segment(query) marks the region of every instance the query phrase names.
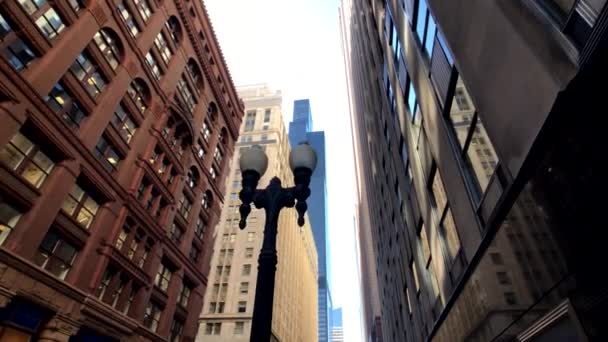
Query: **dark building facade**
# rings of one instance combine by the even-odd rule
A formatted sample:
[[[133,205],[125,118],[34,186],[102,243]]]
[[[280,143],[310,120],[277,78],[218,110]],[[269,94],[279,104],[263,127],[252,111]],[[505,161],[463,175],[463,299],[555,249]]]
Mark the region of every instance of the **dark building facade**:
[[[202,2],[137,0],[111,1],[51,1],[8,0],[0,2],[0,144],[0,341],[193,341],[206,287],[213,233],[223,200],[224,181],[244,109],[236,93]]]
[[[329,341],[331,330],[331,314],[332,306],[330,288],[330,271],[328,265],[327,218],[327,198],[325,156],[325,136],[323,131],[312,131],[312,115],[309,99],[294,101],[293,121],[289,125],[289,145],[293,147],[306,140],[317,153],[318,162],[311,178],[310,188],[311,194],[308,202],[308,213],[318,255],[318,323],[319,341]]]
[[[597,85],[605,81],[607,46],[606,26],[608,11],[604,1],[554,1],[550,0],[484,1],[398,0],[386,1],[343,0],[340,15],[350,101],[359,194],[359,221],[360,237],[370,236],[372,251],[361,245],[362,261],[373,257],[382,315],[366,314],[366,339],[390,341],[603,341],[607,339],[606,314],[608,284],[597,263],[606,258],[603,245],[607,235],[601,212],[607,186],[603,172],[607,159],[603,149],[605,95]]]

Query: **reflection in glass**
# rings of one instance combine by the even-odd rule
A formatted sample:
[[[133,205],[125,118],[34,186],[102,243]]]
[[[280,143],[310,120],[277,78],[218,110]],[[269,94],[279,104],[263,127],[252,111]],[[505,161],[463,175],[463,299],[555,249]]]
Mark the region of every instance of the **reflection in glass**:
[[[565,256],[558,243],[553,220],[545,209],[545,204],[533,196],[530,182],[519,196],[475,270],[459,295],[446,320],[441,326],[434,341],[472,341],[511,340],[562,302],[572,282],[563,282],[568,273]],[[451,247],[448,238],[448,250],[450,254],[455,253],[455,246]],[[562,341],[580,341],[577,339],[568,339]],[[444,222],[444,227],[450,226]]]
[[[498,163],[498,157],[492,143],[489,138],[479,114],[478,114],[468,91],[461,77],[459,76],[456,86],[450,111],[449,120],[455,136],[456,140],[463,152],[463,158],[470,174],[467,178],[471,180],[472,184],[476,191],[476,195],[480,196],[484,193]]]

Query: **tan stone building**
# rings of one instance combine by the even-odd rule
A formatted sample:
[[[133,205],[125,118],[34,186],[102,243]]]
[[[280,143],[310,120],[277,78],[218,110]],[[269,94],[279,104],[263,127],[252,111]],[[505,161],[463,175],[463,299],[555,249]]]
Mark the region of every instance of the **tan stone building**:
[[[262,245],[265,217],[264,211],[253,208],[245,230],[238,229],[240,201],[238,195],[241,188],[239,164],[240,151],[256,144],[263,146],[269,159],[268,171],[260,180],[259,187],[265,187],[273,176],[279,176],[284,186],[293,185],[293,177],[288,163],[290,148],[281,110],[282,95],[280,91],[273,92],[265,84],[239,87],[238,92],[245,102],[245,119],[241,125],[240,138],[226,185],[228,195],[217,228],[209,285],[205,298],[197,341],[205,342],[222,341],[246,341],[249,336],[254,303],[257,272],[257,259]],[[317,341],[317,254],[308,220],[302,228],[297,226],[295,209],[282,210],[279,220],[278,255],[273,315],[273,335],[280,341]]]

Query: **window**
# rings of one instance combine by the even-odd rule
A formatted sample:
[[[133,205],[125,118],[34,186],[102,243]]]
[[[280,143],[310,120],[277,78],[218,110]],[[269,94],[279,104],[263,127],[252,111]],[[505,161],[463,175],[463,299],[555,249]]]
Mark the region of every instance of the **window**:
[[[114,290],[114,291],[111,296],[111,306],[115,308],[117,304],[121,294],[125,287],[127,282],[127,279],[121,278],[118,285]]]
[[[517,304],[517,300],[514,292],[506,292],[502,295],[504,295],[505,301],[508,305],[515,305]]]
[[[130,98],[134,101],[136,106],[141,113],[145,112],[147,108],[148,96],[148,91],[146,86],[144,82],[140,79],[135,79],[130,85],[128,89],[128,93]]]
[[[243,335],[244,331],[244,322],[235,322],[235,326],[234,333],[236,335]]]
[[[148,52],[145,57],[147,63],[150,68],[153,75],[159,81],[163,74],[162,70],[159,68],[158,63],[155,57],[149,52]]]
[[[115,111],[111,120],[113,125],[118,131],[121,137],[128,143],[130,142],[137,128],[137,126],[133,120],[132,117],[122,104],[119,104]]]
[[[241,282],[240,285],[240,294],[247,294],[249,290],[249,283],[247,282]]]
[[[424,37],[426,28],[428,12],[428,6],[426,0],[419,0],[418,5],[416,17],[416,28],[415,30],[417,34],[418,38],[420,42],[424,42]]]
[[[447,251],[449,259],[452,261],[455,259],[459,252],[461,247],[455,223],[449,206],[441,223],[441,226],[443,231],[444,239],[446,243]]]
[[[134,3],[138,11],[144,22],[148,21],[152,14],[152,12],[147,1],[145,0],[133,0]]]
[[[422,224],[419,235],[421,247],[423,254],[424,259],[423,260],[424,264],[426,264],[430,258],[431,256],[430,252],[430,248],[425,226],[426,225]]]
[[[209,335],[213,334],[214,335],[220,335],[221,333],[221,323],[217,322],[219,323],[207,323],[206,326],[205,330],[205,334]]]
[[[65,279],[72,265],[77,253],[76,247],[65,240],[53,230],[50,230],[46,235],[40,245],[34,257],[34,263],[61,279]]]
[[[447,197],[439,169],[435,167],[435,170],[433,176],[431,185],[432,195],[433,200],[438,212],[438,215],[441,217],[445,208],[447,204]]]
[[[255,111],[250,111],[246,113],[245,124],[245,132],[252,131],[255,125],[256,113]]]
[[[184,323],[183,322],[176,319],[174,319],[171,326],[170,332],[170,336],[169,341],[172,342],[179,342],[181,338]]]
[[[60,17],[57,13],[53,7],[49,7],[45,12],[39,15],[35,15],[32,17],[36,17],[35,22],[37,26],[46,38],[53,39],[59,35],[66,27]],[[26,0],[22,2],[26,2]],[[46,3],[46,1],[43,2]]]
[[[202,141],[199,140],[197,146],[197,156],[202,160],[204,160],[206,153],[206,152],[203,146]]]
[[[127,27],[128,30],[132,37],[135,38],[139,35],[140,31],[133,17],[123,2],[122,2],[117,5],[117,7],[118,11],[124,22]]]
[[[112,279],[116,272],[109,267],[107,267],[103,275],[99,285],[96,292],[97,296],[100,300],[102,300],[109,285]]]
[[[179,43],[181,35],[181,30],[178,19],[174,16],[173,16],[169,18],[169,19],[165,24],[165,26],[172,40],[176,45]]]
[[[247,249],[246,247],[245,254],[245,258],[252,258],[253,256],[253,248],[249,247]]]
[[[265,112],[264,117],[264,121],[262,122],[266,123],[270,122],[271,113],[271,109],[266,109]]]
[[[208,142],[212,132],[207,122],[205,121],[201,130],[202,135],[204,140]]]
[[[171,227],[170,234],[170,238],[177,244],[179,244],[180,243],[182,238],[183,238],[184,233],[184,229],[175,223],[173,223]]]
[[[156,332],[158,327],[162,310],[159,305],[155,303],[150,301],[148,302],[146,307],[143,321],[143,325],[151,331]]]
[[[234,243],[236,240],[236,234],[232,233],[234,234],[230,234],[230,243]]]
[[[192,262],[195,263],[197,262],[201,252],[199,248],[193,245],[192,245],[189,253],[189,257]]]
[[[202,240],[206,229],[206,224],[205,220],[200,217],[199,217],[196,224],[195,229],[195,234],[198,238]]]
[[[146,245],[145,247],[144,245],[144,249],[139,260],[138,261],[138,267],[142,268],[143,267],[148,256],[151,250],[151,246],[150,245]]]
[[[498,278],[499,283],[503,285],[507,285],[511,284],[511,282],[506,272],[496,272],[497,280]]]
[[[127,257],[131,260],[132,260],[138,248],[139,243],[141,239],[142,238],[136,237],[134,237],[131,241],[129,245],[129,248],[127,252]]]
[[[242,274],[243,276],[247,276],[250,275],[251,271],[251,264],[245,264],[244,266],[243,264]]]
[[[214,157],[215,161],[219,164],[221,164],[223,157],[223,155],[219,147],[216,147],[214,153]]]
[[[497,155],[483,124],[481,118],[477,112],[466,87],[460,75],[456,84],[454,99],[452,103],[448,118],[449,124],[453,133],[454,140],[457,142],[461,149],[461,155],[467,167],[467,180],[471,185],[474,190],[473,196],[478,200],[484,192],[494,171],[499,160]]]
[[[178,207],[178,211],[183,218],[187,219],[192,207],[192,204],[185,194],[182,194],[182,196],[179,202]]]
[[[416,264],[414,260],[412,260],[410,264],[410,270],[412,273],[414,280],[416,290],[416,294],[420,292],[420,283],[419,281],[417,268]]]
[[[178,300],[178,302],[182,307],[186,308],[188,305],[190,295],[192,290],[189,286],[184,283],[182,283],[182,285]]]
[[[216,309],[216,302],[210,302],[209,309],[208,313],[215,313]]]
[[[215,167],[211,167],[209,170],[210,176],[212,180],[216,180],[217,176],[217,170],[216,172]]]
[[[454,99],[456,103],[457,107],[458,110],[462,111],[466,111],[470,110],[469,102],[463,87],[459,87],[455,89]]]
[[[188,71],[190,75],[191,76],[195,86],[200,90],[203,86],[203,78],[201,74],[200,69],[194,60],[190,59],[188,63]]]
[[[237,311],[240,313],[244,313],[246,312],[247,302],[245,301],[239,301],[238,303],[238,307]]]
[[[54,86],[45,98],[47,105],[56,113],[61,116],[66,124],[71,127],[78,127],[86,115],[81,106],[65,88],[61,83],[54,84]]]
[[[412,302],[410,296],[409,288],[406,287],[405,290],[406,297],[408,308],[408,312],[411,316],[412,312]]]
[[[121,55],[119,47],[116,41],[107,30],[101,30],[94,35],[93,40],[95,44],[98,48],[110,66],[114,69],[119,65],[120,55]]]
[[[159,268],[155,278],[155,285],[159,287],[161,290],[165,291],[168,289],[173,273],[162,261],[159,267]]]
[[[253,242],[255,239],[255,232],[248,232],[247,237],[247,242]]]
[[[429,11],[428,18],[428,22],[426,28],[425,36],[423,45],[428,57],[431,58],[432,56],[433,49],[437,27],[434,18],[430,12]]]
[[[131,307],[138,289],[132,287],[127,298],[127,301],[121,312],[126,315],[128,314],[130,307]]]
[[[21,71],[31,63],[36,57],[36,56],[29,44],[23,41],[13,29],[9,23],[5,18],[3,14],[0,13],[0,48],[2,54],[16,71]]]
[[[268,139],[268,135],[267,134],[263,134],[261,137],[262,142],[263,141],[266,141]]]
[[[104,133],[95,147],[94,152],[97,158],[102,164],[107,171],[112,172],[117,171],[118,165],[122,159],[113,143],[112,143]]]
[[[8,203],[7,203],[2,199],[0,197],[0,245],[2,245],[8,236],[12,231],[15,227],[19,220],[21,216],[21,212]]]
[[[178,102],[191,114],[193,113],[197,103],[197,101],[190,87],[187,82],[184,74],[182,74],[181,78],[178,80],[177,85]]]
[[[121,250],[125,243],[129,235],[129,229],[127,225],[125,223],[122,228],[116,241],[115,246],[117,249]]]
[[[162,31],[160,32],[159,32],[154,41],[154,43],[160,54],[165,64],[168,64],[171,58],[172,54],[172,53],[169,47]]]
[[[39,146],[35,144],[20,132],[17,132],[5,146],[0,151],[0,160],[7,166],[18,174],[35,187],[40,188],[40,187],[54,167],[54,162],[42,151]]]
[[[225,302],[218,302],[217,313],[223,313],[224,311]],[[226,288],[227,285],[225,284],[223,284],[222,291],[222,292],[225,297]]]
[[[102,92],[105,87],[107,82],[100,72],[98,72],[98,67],[86,52],[82,52],[76,59],[70,68],[71,71],[88,93],[94,98],[95,98]]]
[[[75,219],[79,224],[85,228],[89,228],[99,208],[99,203],[87,193],[76,183],[68,196],[62,205],[62,209],[71,217]]]

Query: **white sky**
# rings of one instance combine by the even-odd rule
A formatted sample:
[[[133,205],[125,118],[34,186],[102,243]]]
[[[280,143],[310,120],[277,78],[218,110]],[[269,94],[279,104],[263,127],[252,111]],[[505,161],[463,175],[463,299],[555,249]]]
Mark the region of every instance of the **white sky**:
[[[326,138],[326,156],[331,274],[334,307],[343,307],[343,317],[345,341],[352,342],[362,341],[360,313],[360,286],[358,281],[355,251],[355,236],[353,226],[355,191],[352,149],[343,60],[341,48],[338,8],[339,0],[204,0],[223,51],[231,74],[236,85],[259,83],[268,83],[272,88],[283,92],[283,111],[286,127],[291,120],[294,99],[310,98],[315,130],[324,130]]]

